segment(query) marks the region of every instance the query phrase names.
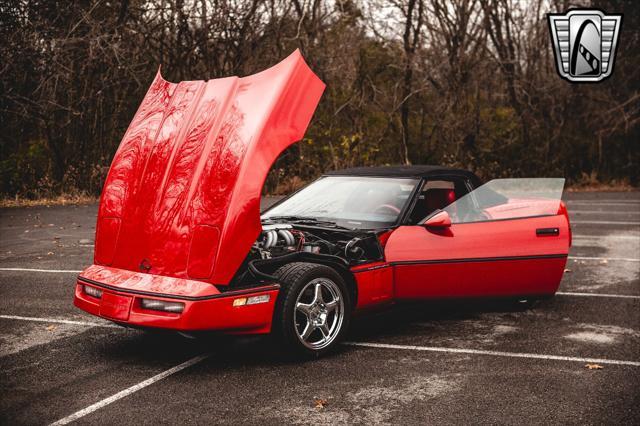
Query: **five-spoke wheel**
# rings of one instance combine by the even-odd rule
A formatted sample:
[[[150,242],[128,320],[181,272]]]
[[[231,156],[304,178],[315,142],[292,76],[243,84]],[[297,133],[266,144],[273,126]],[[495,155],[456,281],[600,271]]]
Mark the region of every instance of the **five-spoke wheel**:
[[[334,347],[344,333],[348,324],[351,310],[350,297],[343,279],[334,269],[324,265],[308,263],[296,262],[281,267],[275,274],[279,279],[282,286],[280,292],[274,315],[274,330],[284,341],[288,345],[307,355],[317,356]]]
[[[298,337],[303,344],[313,350],[321,349],[329,345],[337,336],[340,330],[344,316],[344,301],[340,296],[341,292],[336,283],[327,278],[316,278],[307,283],[299,294],[296,301],[295,326]]]

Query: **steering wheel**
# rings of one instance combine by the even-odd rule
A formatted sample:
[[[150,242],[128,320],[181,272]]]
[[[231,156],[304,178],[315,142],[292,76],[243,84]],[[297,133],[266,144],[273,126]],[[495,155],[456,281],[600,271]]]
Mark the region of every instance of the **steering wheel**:
[[[384,210],[391,211],[394,215],[400,214],[401,210],[395,206],[390,204],[383,204],[376,207],[373,211],[373,213],[377,213],[379,212],[383,214],[384,214]]]

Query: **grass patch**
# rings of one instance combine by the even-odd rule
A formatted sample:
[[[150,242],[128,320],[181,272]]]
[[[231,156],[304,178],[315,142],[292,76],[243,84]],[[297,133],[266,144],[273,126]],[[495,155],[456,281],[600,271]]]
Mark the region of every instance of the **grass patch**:
[[[98,201],[98,197],[86,195],[87,194],[63,194],[53,197],[46,197],[34,199],[30,199],[18,197],[10,198],[0,198],[0,208],[23,207],[48,206],[71,205],[77,205],[90,204]]]
[[[638,187],[634,187],[627,181],[615,181],[605,183],[595,182],[580,182],[569,185],[565,190],[569,192],[625,192],[638,191]]]

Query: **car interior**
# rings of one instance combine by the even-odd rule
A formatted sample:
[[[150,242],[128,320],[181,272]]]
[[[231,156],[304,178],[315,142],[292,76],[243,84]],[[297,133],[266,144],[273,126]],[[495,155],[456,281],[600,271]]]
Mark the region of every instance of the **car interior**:
[[[453,179],[447,180],[442,179],[425,181],[408,218],[407,224],[417,224],[437,210],[441,210],[469,192],[462,179]]]

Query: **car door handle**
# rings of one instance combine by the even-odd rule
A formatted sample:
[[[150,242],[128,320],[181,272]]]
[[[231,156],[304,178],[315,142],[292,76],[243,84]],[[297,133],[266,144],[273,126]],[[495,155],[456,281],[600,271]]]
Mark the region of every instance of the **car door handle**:
[[[539,236],[558,236],[559,234],[559,228],[555,227],[557,228],[540,228],[536,229],[536,235]]]

